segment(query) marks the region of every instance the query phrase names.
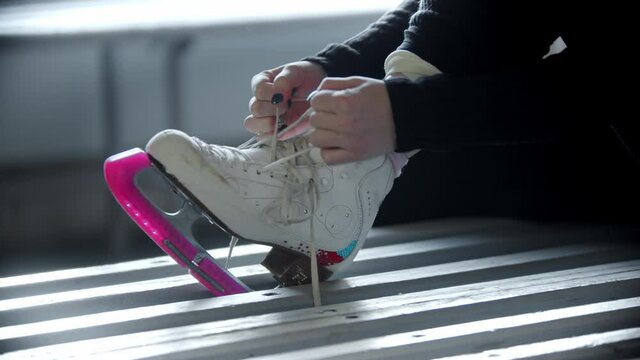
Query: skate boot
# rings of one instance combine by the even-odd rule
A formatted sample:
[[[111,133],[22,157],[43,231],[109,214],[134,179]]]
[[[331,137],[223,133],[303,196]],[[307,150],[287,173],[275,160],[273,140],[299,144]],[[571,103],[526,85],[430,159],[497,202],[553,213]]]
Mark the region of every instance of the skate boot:
[[[328,167],[322,160],[319,149],[311,146],[304,134],[283,141],[264,141],[238,147],[211,145],[177,130],[164,130],[149,140],[146,150],[156,165],[167,175],[220,227],[232,236],[274,247],[262,263],[284,285],[308,284],[314,276],[321,282],[349,265],[361,248],[377,214],[378,208],[393,184],[394,174],[390,160],[384,155],[363,161]]]

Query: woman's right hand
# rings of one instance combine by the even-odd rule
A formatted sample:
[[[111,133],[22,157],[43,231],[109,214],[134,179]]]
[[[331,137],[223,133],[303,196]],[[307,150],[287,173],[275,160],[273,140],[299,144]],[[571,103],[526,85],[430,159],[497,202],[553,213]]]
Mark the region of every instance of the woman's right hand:
[[[257,134],[273,132],[275,122],[276,106],[279,106],[280,117],[286,124],[290,124],[306,111],[309,107],[308,97],[319,85],[326,76],[324,69],[318,64],[307,61],[301,61],[287,64],[274,69],[263,71],[253,77],[251,83],[253,95],[249,105],[251,113],[245,120],[244,125],[247,130]],[[278,93],[281,98],[279,104],[275,105],[271,102]]]

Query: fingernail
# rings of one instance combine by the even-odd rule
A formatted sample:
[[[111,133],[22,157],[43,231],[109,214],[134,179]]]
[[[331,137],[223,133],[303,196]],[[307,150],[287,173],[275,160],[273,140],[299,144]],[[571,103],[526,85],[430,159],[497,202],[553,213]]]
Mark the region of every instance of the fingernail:
[[[306,100],[309,101],[316,95],[318,91],[316,90],[313,91],[308,95]]]
[[[275,93],[277,94],[274,94],[271,100],[271,103],[274,105],[276,105],[283,101],[284,97],[283,94],[279,93]]]

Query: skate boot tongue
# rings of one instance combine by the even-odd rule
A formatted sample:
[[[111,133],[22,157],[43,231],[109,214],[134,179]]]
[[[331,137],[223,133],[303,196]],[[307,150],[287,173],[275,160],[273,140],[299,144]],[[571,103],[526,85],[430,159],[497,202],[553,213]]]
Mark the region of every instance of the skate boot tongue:
[[[298,280],[302,281],[299,274],[310,274],[314,306],[321,306],[321,300],[319,282],[323,279],[327,278],[331,275],[323,273],[322,278],[318,267],[315,241],[314,220],[319,194],[317,185],[318,172],[317,165],[326,166],[320,155],[320,149],[314,147],[308,142],[308,137],[313,129],[307,124],[309,131],[297,134],[289,138],[284,137],[287,131],[296,127],[312,112],[310,107],[300,118],[285,128],[273,133],[270,138],[257,141],[255,137],[239,147],[245,156],[258,163],[265,164],[260,171],[272,171],[279,169],[287,172],[284,176],[280,202],[273,202],[274,206],[265,208],[263,214],[272,221],[286,225],[310,219],[309,224],[309,239],[308,252],[310,256],[301,255],[310,259],[309,267],[306,271],[288,257],[274,256],[267,263],[270,270],[279,281],[294,282]],[[294,266],[276,266],[284,262]]]
[[[268,164],[270,161],[270,149],[266,147],[262,147],[258,148],[250,148],[242,151],[251,159],[251,160],[257,163]]]
[[[320,149],[312,146],[306,137],[300,136],[286,140],[277,142],[275,148],[265,144],[249,148],[242,151],[255,162],[265,164],[265,170],[270,169],[274,169],[283,166],[313,166],[318,164],[325,165],[320,154]]]
[[[244,154],[248,156],[253,161],[257,163],[268,164],[272,162],[272,154],[275,150],[275,159],[278,160],[291,155],[305,148],[297,139],[290,139],[292,140],[278,141],[275,147],[275,149],[268,144],[261,144],[257,146],[248,148],[242,150]]]

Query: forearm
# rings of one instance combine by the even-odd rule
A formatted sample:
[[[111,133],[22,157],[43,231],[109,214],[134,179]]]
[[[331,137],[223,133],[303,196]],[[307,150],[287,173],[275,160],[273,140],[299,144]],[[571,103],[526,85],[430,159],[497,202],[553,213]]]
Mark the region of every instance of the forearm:
[[[397,8],[386,13],[377,21],[371,25],[361,33],[341,44],[331,44],[315,56],[304,59],[320,64],[330,77],[363,76],[381,79],[384,75],[383,64],[386,56],[398,47],[403,42],[403,32],[407,27],[411,16],[418,8],[419,0],[404,0]]]
[[[404,151],[418,148],[440,150],[462,146],[511,144],[551,140],[572,134],[577,125],[583,129],[589,125],[587,118],[581,117],[580,110],[588,99],[587,85],[593,86],[592,78],[584,76],[566,52],[538,63],[497,72],[463,76],[443,74],[412,82],[404,79],[392,79],[386,81],[395,122],[397,150]]]

